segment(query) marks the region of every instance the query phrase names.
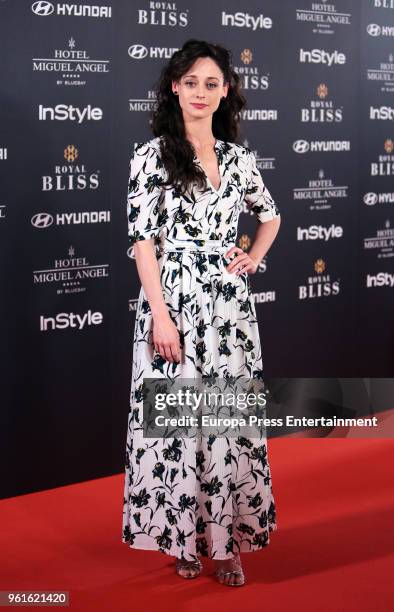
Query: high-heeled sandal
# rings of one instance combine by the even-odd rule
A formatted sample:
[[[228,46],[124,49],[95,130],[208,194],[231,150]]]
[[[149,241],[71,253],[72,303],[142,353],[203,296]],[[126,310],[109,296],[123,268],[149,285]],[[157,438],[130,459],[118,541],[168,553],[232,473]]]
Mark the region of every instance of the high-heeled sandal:
[[[191,561],[187,561],[183,559],[177,558],[176,561],[176,573],[183,578],[187,579],[191,579],[195,578],[199,576],[202,570],[202,564],[200,560]],[[185,575],[180,571],[186,569],[198,570],[193,574]]]
[[[242,567],[240,563],[239,555],[238,553],[231,559],[236,565],[235,569],[230,570],[226,571],[222,568],[215,570],[214,574],[220,584],[224,584],[226,586],[243,586],[246,582]],[[230,583],[219,580],[228,575],[237,575],[241,577],[241,581],[239,582]]]

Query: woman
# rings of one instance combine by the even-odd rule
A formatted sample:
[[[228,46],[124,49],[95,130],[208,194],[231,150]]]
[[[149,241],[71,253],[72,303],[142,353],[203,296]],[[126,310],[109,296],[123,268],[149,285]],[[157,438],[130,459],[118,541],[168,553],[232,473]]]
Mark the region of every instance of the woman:
[[[199,556],[211,557],[215,565],[215,575],[220,583],[233,586],[245,584],[239,553],[258,550],[269,544],[269,533],[277,528],[275,508],[265,438],[226,437],[153,439],[143,437],[142,416],[143,380],[147,378],[193,378],[242,376],[251,379],[262,379],[261,348],[255,310],[248,275],[254,273],[274,240],[280,226],[280,214],[257,168],[255,156],[249,148],[237,144],[240,112],[245,106],[238,76],[231,66],[230,52],[220,46],[192,39],[173,55],[160,77],[152,123],[154,138],[136,146],[131,158],[127,208],[129,243],[133,248],[141,286],[136,316],[126,458],[122,541],[135,548],[157,550],[176,557],[176,573],[182,577],[193,578],[200,574],[202,566]],[[254,242],[248,254],[235,245],[238,220],[244,202],[256,215],[259,221]]]

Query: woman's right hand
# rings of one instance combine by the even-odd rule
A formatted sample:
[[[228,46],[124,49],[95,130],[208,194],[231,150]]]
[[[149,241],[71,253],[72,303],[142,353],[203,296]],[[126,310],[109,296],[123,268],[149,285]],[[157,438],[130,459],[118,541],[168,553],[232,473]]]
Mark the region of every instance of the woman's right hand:
[[[165,359],[170,362],[180,362],[181,358],[180,336],[177,327],[169,316],[166,319],[160,318],[160,323],[158,319],[153,319],[153,344],[156,351]]]

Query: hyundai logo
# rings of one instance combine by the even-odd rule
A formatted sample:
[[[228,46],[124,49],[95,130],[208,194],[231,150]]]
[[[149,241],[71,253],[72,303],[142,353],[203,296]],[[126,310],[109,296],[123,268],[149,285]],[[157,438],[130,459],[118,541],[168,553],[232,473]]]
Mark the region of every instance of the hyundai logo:
[[[375,37],[380,35],[381,33],[381,26],[380,26],[377,24],[368,24],[367,28],[367,33],[370,35]]]
[[[51,3],[43,0],[39,0],[41,1],[34,2],[31,8],[32,8],[33,13],[40,16],[47,16],[53,13],[54,11],[54,5]]]
[[[131,45],[128,50],[128,55],[134,59],[143,59],[148,56],[148,51],[146,47],[144,45],[138,44],[134,44],[136,45]]]
[[[305,140],[298,140],[293,143],[293,150],[297,153],[305,153],[309,151],[309,143]]]
[[[365,204],[369,206],[375,205],[377,202],[378,201],[377,194],[372,192],[369,192],[365,194],[363,199]]]
[[[32,217],[31,222],[34,227],[39,228],[45,228],[49,227],[54,223],[54,219],[52,215],[48,213],[38,213]]]

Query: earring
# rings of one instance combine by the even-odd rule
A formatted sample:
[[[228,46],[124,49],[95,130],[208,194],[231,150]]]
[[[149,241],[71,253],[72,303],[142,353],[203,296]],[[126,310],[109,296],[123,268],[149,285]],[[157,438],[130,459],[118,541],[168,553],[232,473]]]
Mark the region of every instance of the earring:
[[[178,92],[176,91],[172,92],[176,95],[178,95]]]

